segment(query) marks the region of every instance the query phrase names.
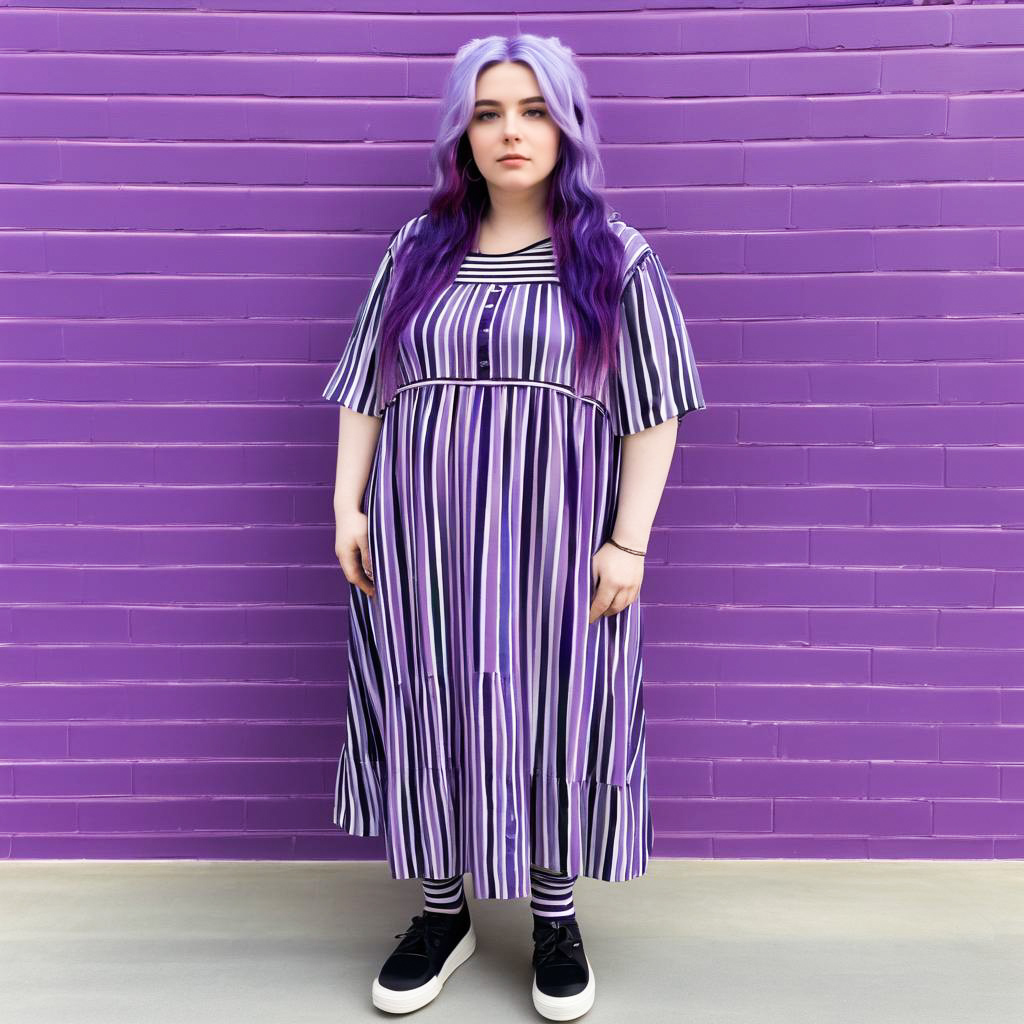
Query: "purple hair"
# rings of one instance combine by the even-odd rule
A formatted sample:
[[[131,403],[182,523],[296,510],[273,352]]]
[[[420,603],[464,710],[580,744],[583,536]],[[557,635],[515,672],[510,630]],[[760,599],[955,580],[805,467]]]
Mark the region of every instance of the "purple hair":
[[[476,236],[482,218],[490,205],[486,182],[466,176],[473,156],[466,131],[473,115],[478,75],[493,63],[518,60],[532,69],[551,115],[560,128],[559,153],[551,175],[546,212],[560,283],[566,296],[576,340],[574,368],[577,395],[598,396],[607,374],[616,364],[623,243],[608,225],[609,214],[604,200],[595,190],[595,181],[603,181],[603,170],[598,150],[598,135],[590,110],[584,77],[574,60],[574,53],[557,38],[523,34],[510,38],[495,36],[472,40],[458,50],[443,93],[441,125],[428,157],[434,180],[425,217],[394,254],[394,267],[380,326],[378,356],[381,393],[386,404],[395,392],[401,334],[418,310],[434,300],[453,281]]]

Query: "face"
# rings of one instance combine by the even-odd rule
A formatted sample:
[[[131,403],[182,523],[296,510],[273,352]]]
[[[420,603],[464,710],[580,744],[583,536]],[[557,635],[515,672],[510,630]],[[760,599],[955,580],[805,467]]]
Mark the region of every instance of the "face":
[[[525,65],[514,62],[504,62],[490,66],[477,77],[476,104],[467,132],[475,164],[491,189],[502,189],[512,192],[528,190],[544,181],[551,173],[557,160],[560,130],[551,117],[533,71]],[[501,157],[514,153],[521,155],[523,160],[501,161]]]

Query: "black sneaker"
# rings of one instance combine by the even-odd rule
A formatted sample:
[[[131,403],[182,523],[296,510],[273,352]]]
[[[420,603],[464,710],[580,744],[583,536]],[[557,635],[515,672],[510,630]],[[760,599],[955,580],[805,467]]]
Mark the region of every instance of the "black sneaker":
[[[395,934],[402,940],[385,962],[372,985],[372,1000],[375,1007],[388,1012],[403,1013],[417,1009],[433,1000],[439,993],[445,981],[476,949],[476,938],[469,915],[468,901],[464,900],[462,908],[455,914],[426,911],[413,917],[411,926],[403,933]]]
[[[583,948],[579,926],[575,918],[566,920],[553,920],[540,925],[536,924],[533,930],[534,950],[533,958],[534,978],[532,991],[534,1006],[541,1015],[551,1020],[571,1020],[587,1012],[593,1004],[595,996],[594,974]]]

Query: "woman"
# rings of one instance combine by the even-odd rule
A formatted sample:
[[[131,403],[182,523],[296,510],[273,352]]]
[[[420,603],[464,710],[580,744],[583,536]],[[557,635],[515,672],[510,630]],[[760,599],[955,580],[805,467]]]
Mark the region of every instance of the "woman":
[[[639,232],[608,211],[593,186],[602,169],[585,84],[571,52],[555,38],[476,39],[459,50],[445,90],[441,129],[430,154],[435,181],[427,210],[395,231],[323,396],[341,405],[336,493],[336,553],[351,587],[347,737],[338,765],[334,822],[353,835],[384,835],[392,877],[422,879],[424,906],[372,984],[373,1003],[384,1011],[405,1012],[428,1003],[476,946],[462,879],[470,873],[476,898],[531,898],[535,1007],[549,1019],[572,1019],[593,1005],[595,986],[572,900],[577,876],[620,882],[644,874],[653,840],[647,793],[639,594],[647,540],[669,469],[680,415],[705,406],[683,319],[658,256]]]

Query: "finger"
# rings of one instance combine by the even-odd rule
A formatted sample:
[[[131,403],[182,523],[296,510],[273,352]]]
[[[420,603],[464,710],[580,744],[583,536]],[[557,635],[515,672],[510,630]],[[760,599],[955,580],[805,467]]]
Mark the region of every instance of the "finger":
[[[374,586],[375,582],[372,563],[369,556],[369,552],[368,547],[363,550],[362,567],[367,584],[366,594],[372,598],[374,595]]]
[[[360,588],[367,596],[372,597],[374,593],[374,588],[375,582],[371,572],[367,572],[362,562],[358,562],[359,580],[358,584]]]
[[[609,616],[617,614],[634,602],[637,592],[635,588],[624,588],[619,591],[617,596],[608,609],[605,614]]]
[[[591,605],[589,623],[592,623],[604,615],[605,611],[610,603],[611,598],[614,594],[614,590],[610,596],[607,590],[603,591],[600,588]]]
[[[601,615],[605,617],[609,617],[618,613],[629,602],[624,599],[628,592],[627,588],[621,588],[615,590],[611,597],[606,603]]]
[[[361,550],[357,544],[343,553],[340,559],[341,565],[345,575],[351,584],[359,589],[369,597],[375,596],[373,590],[374,582],[372,577],[365,572],[361,557]]]

